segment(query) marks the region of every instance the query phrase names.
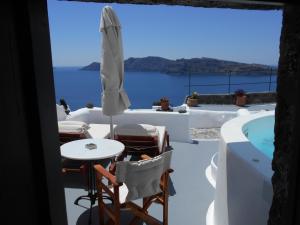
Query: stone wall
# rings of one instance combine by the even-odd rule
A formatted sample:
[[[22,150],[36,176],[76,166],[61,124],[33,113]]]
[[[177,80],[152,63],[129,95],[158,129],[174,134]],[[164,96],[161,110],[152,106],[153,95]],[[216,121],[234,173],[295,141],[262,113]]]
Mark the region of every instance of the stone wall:
[[[299,191],[300,179],[299,175],[300,171],[299,165],[300,159],[299,143],[300,139],[299,125],[300,117],[300,89],[299,85],[300,79],[300,5],[286,5],[283,12],[283,22],[280,41],[280,56],[278,69],[277,86],[277,101],[275,117],[275,150],[272,163],[272,168],[274,172],[272,179],[274,196],[270,211],[268,225],[286,225],[299,224],[300,217],[299,210]]]
[[[198,101],[199,104],[234,104],[235,102],[235,98],[234,94],[201,94]],[[275,103],[276,101],[276,93],[272,92],[263,92],[261,93],[248,93],[246,94],[247,98],[247,104],[254,104],[271,103]],[[185,102],[186,102],[188,95],[185,100]]]

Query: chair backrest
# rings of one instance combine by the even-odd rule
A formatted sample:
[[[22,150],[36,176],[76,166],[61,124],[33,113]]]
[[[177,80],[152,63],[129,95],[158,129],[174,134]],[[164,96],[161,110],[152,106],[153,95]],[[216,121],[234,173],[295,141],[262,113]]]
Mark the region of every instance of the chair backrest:
[[[148,160],[132,161],[125,161],[117,162],[116,167],[116,181],[121,183],[125,183],[128,189],[126,201],[129,201],[137,199],[151,196],[162,192],[160,185],[160,181],[163,174],[165,172],[170,168],[171,159],[172,151],[169,151]]]
[[[148,124],[126,124],[122,125],[118,125],[114,130],[114,138],[124,144],[126,152],[131,153],[145,153],[153,155],[157,155],[159,151],[158,141],[159,137],[159,133],[156,127]]]
[[[60,144],[63,144],[72,141],[80,139],[88,138],[88,136],[87,129],[89,128],[88,124],[85,123],[80,121],[58,121],[58,126],[59,134]]]

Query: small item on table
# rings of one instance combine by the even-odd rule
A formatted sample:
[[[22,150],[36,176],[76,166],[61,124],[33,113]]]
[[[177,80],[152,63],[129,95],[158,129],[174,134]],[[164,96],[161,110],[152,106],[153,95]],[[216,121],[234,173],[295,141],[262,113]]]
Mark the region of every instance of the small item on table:
[[[93,143],[88,143],[90,144],[86,144],[85,147],[90,150],[96,149],[97,147],[97,145]]]

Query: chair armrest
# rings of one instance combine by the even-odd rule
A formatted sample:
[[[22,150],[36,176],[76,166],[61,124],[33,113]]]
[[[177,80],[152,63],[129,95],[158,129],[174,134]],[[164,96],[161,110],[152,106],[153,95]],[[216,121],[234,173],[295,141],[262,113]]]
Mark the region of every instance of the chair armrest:
[[[97,164],[98,165],[94,165],[94,170],[95,168],[96,172],[100,174],[100,176],[103,176],[115,186],[120,186],[120,184],[116,182],[116,177],[108,171],[104,169],[101,165]]]

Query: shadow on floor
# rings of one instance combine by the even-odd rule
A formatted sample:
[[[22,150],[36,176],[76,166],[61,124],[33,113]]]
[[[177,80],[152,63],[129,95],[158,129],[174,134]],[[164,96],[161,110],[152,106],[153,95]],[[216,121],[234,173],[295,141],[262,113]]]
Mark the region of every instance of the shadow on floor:
[[[171,178],[169,178],[169,196],[175,196],[176,195],[176,191],[173,183]]]
[[[127,210],[122,210],[121,213],[121,224],[123,225],[129,224],[129,223],[133,218],[133,214],[131,213]],[[88,225],[90,211],[89,210],[84,211],[78,218],[76,225]],[[97,205],[92,208],[92,224],[99,224],[99,220],[98,207]],[[139,225],[143,225],[143,222],[141,221],[140,220],[139,222],[135,224]]]

